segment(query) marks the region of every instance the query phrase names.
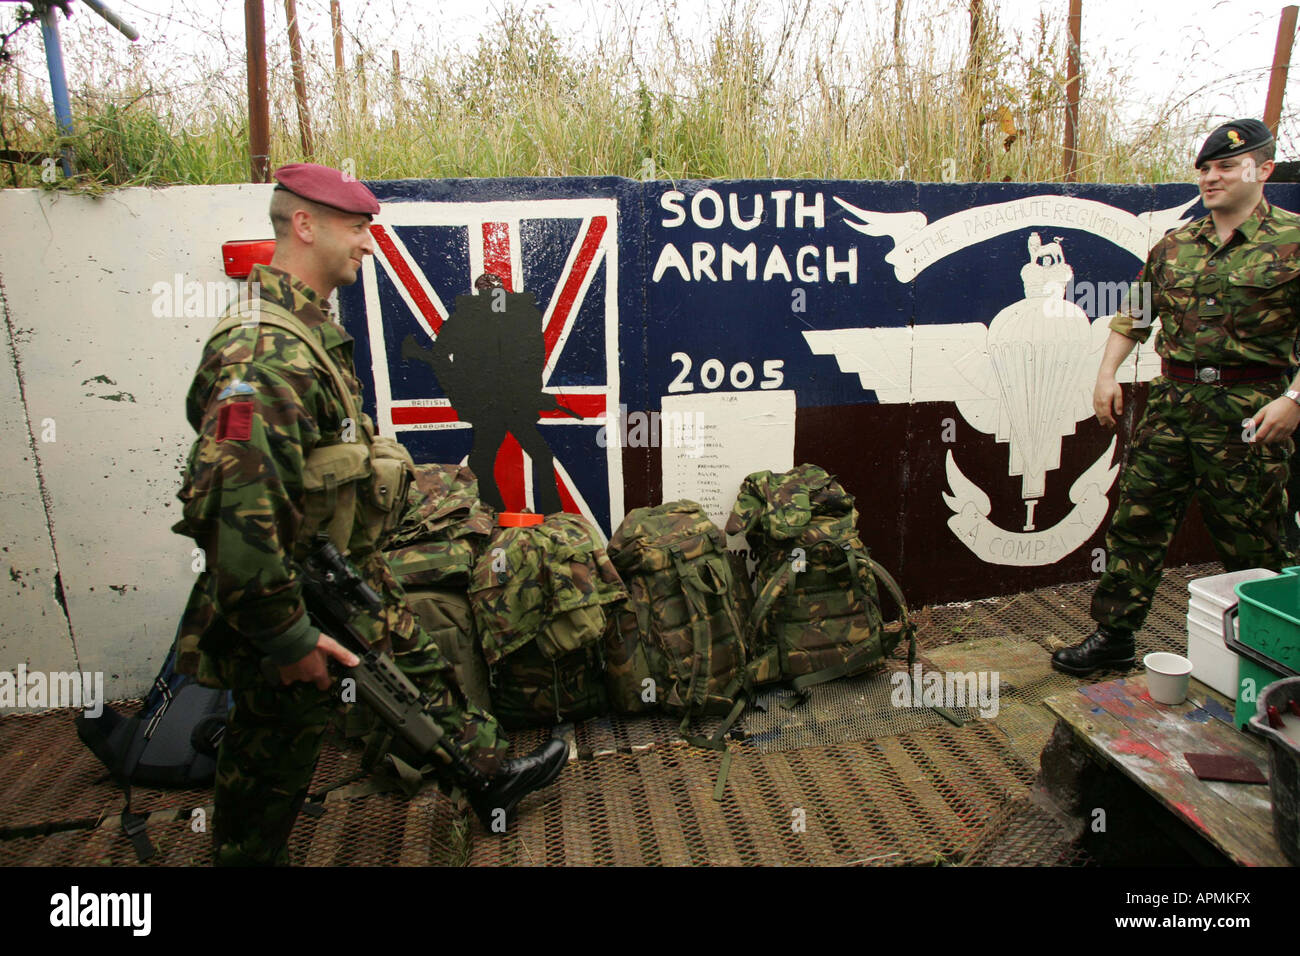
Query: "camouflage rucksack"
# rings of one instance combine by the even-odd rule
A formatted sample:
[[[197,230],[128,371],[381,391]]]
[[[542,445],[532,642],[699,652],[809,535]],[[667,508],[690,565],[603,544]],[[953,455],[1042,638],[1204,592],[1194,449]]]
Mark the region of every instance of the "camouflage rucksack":
[[[606,627],[606,605],[625,600],[625,590],[593,528],[579,516],[556,512],[535,526],[498,528],[475,566],[469,593],[484,656],[492,674],[491,711],[506,727],[548,724],[596,716],[607,709],[600,641]]]
[[[467,592],[471,572],[495,527],[495,513],[478,498],[477,479],[466,466],[425,464],[416,466],[415,480],[402,521],[388,540],[386,558],[419,621],[454,667],[457,680],[469,701],[486,710],[490,708],[488,669],[480,651]]]
[[[906,636],[909,642],[909,665],[915,656],[915,626],[910,622],[905,599],[890,575],[871,559],[856,530],[857,515],[853,499],[832,476],[816,465],[804,464],[786,473],[758,472],[747,476],[727,525],[728,534],[744,533],[758,560],[755,576],[756,601],[750,620],[754,655],[749,672],[755,686],[787,678],[801,695],[811,686],[843,676],[856,675],[881,664]],[[893,630],[884,628],[875,578],[886,584],[900,608],[901,626]]]
[[[609,552],[630,596],[606,635],[605,653],[611,706],[621,713],[635,713],[661,707],[668,712],[683,715],[682,735],[693,717],[703,714],[726,714],[741,704],[747,656],[745,638],[749,602],[748,579],[738,558],[727,551],[723,534],[694,501],[683,500],[631,511],[610,540]]]
[[[396,572],[399,561],[405,574],[416,574],[423,583],[454,587],[467,588],[472,570],[496,526],[496,515],[492,508],[479,499],[477,478],[468,467],[455,465],[424,464],[415,466],[415,477],[401,521],[385,543],[389,561]]]

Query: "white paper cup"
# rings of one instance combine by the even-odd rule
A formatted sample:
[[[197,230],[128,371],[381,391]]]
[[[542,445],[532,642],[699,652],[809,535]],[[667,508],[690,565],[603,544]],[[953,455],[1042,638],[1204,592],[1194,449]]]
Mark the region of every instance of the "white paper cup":
[[[1149,694],[1152,700],[1169,705],[1179,704],[1186,700],[1193,663],[1183,656],[1166,652],[1155,652],[1145,655],[1144,660]]]

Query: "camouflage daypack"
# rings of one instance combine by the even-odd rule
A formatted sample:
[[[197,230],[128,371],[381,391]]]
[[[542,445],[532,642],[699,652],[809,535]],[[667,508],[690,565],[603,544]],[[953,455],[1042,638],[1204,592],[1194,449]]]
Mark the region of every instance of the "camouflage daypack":
[[[579,516],[556,512],[535,526],[498,528],[474,568],[469,594],[485,657],[491,672],[491,712],[507,727],[551,724],[596,716],[607,709],[600,641],[606,627],[606,605],[624,600],[627,594],[594,529]]]
[[[691,718],[703,714],[726,714],[741,703],[747,655],[744,643],[749,600],[748,580],[738,559],[727,551],[723,534],[694,501],[682,500],[651,508],[638,508],[629,513],[611,539],[608,551],[628,590],[629,603],[620,609],[605,639],[606,670],[612,708],[630,714],[658,707],[682,717],[683,736]]]
[[[750,620],[754,654],[749,673],[755,685],[786,679],[802,696],[811,686],[843,676],[856,675],[881,664],[906,636],[909,642],[909,665],[915,654],[915,628],[908,615],[906,601],[890,575],[871,559],[856,530],[857,515],[853,499],[832,476],[816,465],[804,464],[787,473],[757,472],[746,478],[726,528],[729,534],[744,533],[758,560],[755,576],[756,601]],[[881,578],[900,607],[901,625],[897,630],[884,628],[875,578]]]
[[[477,479],[466,466],[426,464],[416,466],[415,480],[402,521],[388,540],[386,558],[421,624],[455,668],[456,679],[469,701],[485,710],[490,708],[488,669],[480,651],[467,591],[473,568],[495,528],[495,515],[491,508],[479,500]]]

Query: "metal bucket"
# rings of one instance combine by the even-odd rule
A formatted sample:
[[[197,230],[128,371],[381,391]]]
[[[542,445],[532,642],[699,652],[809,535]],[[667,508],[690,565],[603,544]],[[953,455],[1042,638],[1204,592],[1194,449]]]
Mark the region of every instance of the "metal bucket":
[[[1270,727],[1266,714],[1269,706],[1276,707],[1281,714],[1289,714],[1288,701],[1300,699],[1300,677],[1288,677],[1267,685],[1259,699],[1258,713],[1250,718],[1250,728],[1269,740],[1270,786],[1272,799],[1274,835],[1280,848],[1291,863],[1300,867],[1300,746],[1283,731]],[[1291,720],[1294,727],[1296,718],[1292,715]]]

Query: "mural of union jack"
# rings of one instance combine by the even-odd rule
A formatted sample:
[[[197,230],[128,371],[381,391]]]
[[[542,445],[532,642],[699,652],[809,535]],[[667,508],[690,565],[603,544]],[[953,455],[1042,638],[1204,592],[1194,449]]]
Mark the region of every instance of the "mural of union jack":
[[[396,435],[418,461],[466,462],[473,440],[473,424],[461,419],[428,366],[403,360],[401,342],[410,333],[427,345],[435,341],[457,295],[472,294],[474,279],[486,272],[500,276],[508,292],[532,292],[541,311],[546,358],[540,386],[579,418],[553,409],[539,413],[538,428],[554,455],[555,479],[564,510],[583,515],[607,536],[623,517],[622,458],[617,442],[597,443],[597,432],[618,405],[617,202],[613,197],[482,202],[387,202],[371,227],[376,253],[364,261],[361,277],[364,317],[350,316],[344,299],[344,320],[356,336],[359,372],[367,350],[371,360],[375,422],[382,434]],[[497,454],[494,476],[508,510],[535,509],[532,460],[509,434]],[[483,368],[483,389],[492,391],[492,368]]]

